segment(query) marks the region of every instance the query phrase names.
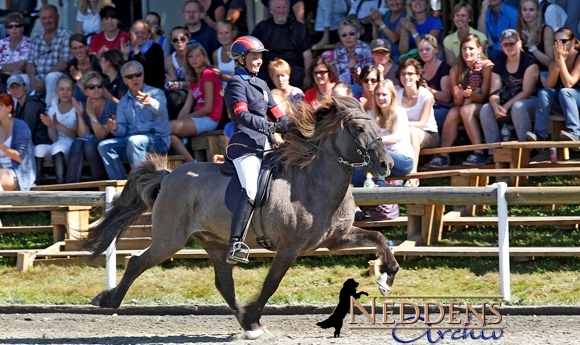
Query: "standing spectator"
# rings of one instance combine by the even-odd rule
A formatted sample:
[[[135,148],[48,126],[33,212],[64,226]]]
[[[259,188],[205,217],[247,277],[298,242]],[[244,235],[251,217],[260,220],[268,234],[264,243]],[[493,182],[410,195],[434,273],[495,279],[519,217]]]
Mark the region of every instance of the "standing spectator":
[[[13,113],[14,109],[13,97],[3,92],[0,96],[0,191],[18,191],[16,190],[28,191],[34,185],[35,175],[35,164],[33,152],[33,146],[31,138],[31,133],[25,122],[14,117]]]
[[[111,0],[80,0],[78,6],[76,17],[76,29],[75,33],[82,34],[87,40],[89,42],[92,35],[102,31],[99,12],[104,6],[111,6],[112,4]]]
[[[225,12],[226,14],[225,6],[223,0],[199,0],[203,7],[203,11],[206,15],[203,17],[203,21],[212,29],[216,29],[216,24],[220,21],[225,19]]]
[[[314,60],[313,61],[308,69],[308,74],[313,81],[315,85],[314,87],[305,91],[304,101],[316,108],[326,97],[331,95],[334,87],[339,81],[338,71],[335,62],[331,59],[325,56],[321,56]]]
[[[508,29],[501,34],[500,40],[506,57],[497,61],[493,67],[492,82],[491,90],[498,90],[489,97],[489,103],[485,104],[481,110],[480,119],[486,143],[501,142],[500,131],[498,123],[512,122],[515,128],[516,134],[519,141],[526,141],[526,133],[532,131],[531,118],[535,114],[536,94],[542,86],[539,77],[539,68],[534,58],[522,51],[522,42],[516,30]]]
[[[77,136],[76,130],[77,124],[76,124],[78,105],[78,101],[73,97],[74,83],[70,77],[62,75],[57,82],[57,87],[58,103],[50,107],[45,114],[40,114],[40,118],[42,122],[47,128],[48,134],[52,142],[50,145],[42,144],[36,146],[34,154],[36,158],[36,183],[40,183],[44,159],[51,158],[54,166],[56,181],[57,185],[65,182],[65,161],[68,159],[72,142]]]
[[[155,43],[159,44],[162,48],[164,53],[164,57],[169,56],[171,50],[171,46],[169,41],[165,35],[164,37],[164,32],[162,28],[161,19],[160,15],[156,12],[150,12],[146,15],[144,20],[148,23],[151,29],[152,33],[152,37]]]
[[[183,106],[176,119],[169,122],[171,133],[171,148],[179,154],[184,156],[186,162],[195,161],[181,140],[181,139],[193,136],[216,129],[220,121],[223,107],[223,96],[219,93],[222,88],[221,81],[215,72],[213,71],[209,62],[208,55],[202,45],[197,43],[189,46],[187,50],[187,56],[186,73],[190,81],[189,86],[190,91]]]
[[[46,109],[46,105],[42,101],[38,95],[30,94],[27,90],[27,86],[22,75],[13,75],[8,80],[7,85],[11,95],[18,101],[14,105],[14,112],[15,117],[22,120],[27,124],[32,135],[32,142],[34,145],[47,144],[51,143],[46,127],[42,122],[40,118],[40,114],[44,113]]]
[[[412,172],[416,172],[419,160],[420,149],[427,148],[439,147],[440,139],[433,109],[434,99],[433,94],[421,85],[421,81],[423,72],[420,64],[416,59],[408,58],[399,62],[398,75],[402,88],[397,90],[397,100],[401,106],[405,109],[409,121],[411,137],[411,145],[414,151],[414,163]],[[415,187],[419,187],[419,179],[408,179],[404,186]]]
[[[345,20],[349,11],[350,1],[319,0],[317,5],[316,16],[314,26],[317,43],[312,48],[319,51],[328,45],[337,43],[339,40],[337,29],[341,22]]]
[[[90,167],[91,175],[94,180],[103,180],[107,179],[107,174],[100,156],[97,149],[99,142],[109,136],[110,130],[107,125],[108,119],[115,115],[116,105],[113,101],[103,98],[103,79],[100,73],[94,71],[90,71],[83,75],[81,82],[86,98],[86,102],[81,103],[79,102],[75,103],[75,110],[77,117],[76,126],[76,131],[78,136],[73,142],[71,146],[65,181],[67,183],[80,182],[82,177],[83,160],[86,159]]]
[[[334,59],[336,63],[339,75],[339,80],[348,83],[349,85],[360,84],[357,74],[357,69],[373,63],[373,61],[369,44],[364,42],[359,39],[360,35],[357,24],[347,20],[341,23],[338,30],[340,38],[342,44],[337,46],[334,51]]]
[[[102,72],[105,76],[103,83],[105,90],[103,90],[105,98],[109,99],[116,103],[118,103],[121,97],[127,93],[128,89],[127,85],[123,81],[120,71],[121,66],[125,63],[122,53],[120,51],[112,49],[103,52],[100,61],[101,68]]]
[[[225,90],[228,82],[234,74],[235,65],[235,61],[231,58],[230,53],[231,46],[236,37],[237,32],[235,26],[228,20],[220,20],[215,26],[219,42],[222,46],[212,53],[214,66],[215,66],[214,71],[219,76],[222,81],[222,88]]]
[[[160,45],[154,42],[152,38],[151,29],[145,20],[136,20],[131,29],[131,46],[123,46],[121,50],[126,61],[138,60],[144,68],[145,76],[145,84],[158,88],[163,88],[165,80],[165,71],[163,50]]]
[[[47,105],[51,105],[56,95],[55,91],[56,85],[56,81],[61,77],[71,56],[69,41],[72,32],[59,27],[59,17],[57,9],[54,5],[47,5],[42,7],[39,13],[40,18],[43,29],[35,33],[32,37],[31,50],[26,67],[26,72],[30,80],[30,88],[41,94],[46,94],[45,98]]]
[[[488,39],[489,46],[488,53],[490,60],[497,61],[500,57],[504,56],[500,40],[500,36],[503,31],[507,29],[516,29],[518,12],[515,8],[503,3],[503,0],[483,0],[481,6],[480,15],[477,28],[480,32],[485,33]]]
[[[526,133],[526,141],[547,140],[547,131],[549,119],[552,113],[565,115],[566,121],[566,130],[560,133],[559,139],[569,141],[580,141],[580,116],[579,112],[580,98],[580,42],[575,38],[571,29],[562,28],[555,32],[554,59],[550,64],[548,75],[545,81],[545,87],[539,91],[536,104],[535,125],[532,133]],[[534,161],[543,160],[550,156],[547,150],[544,150],[531,160]]]
[[[170,132],[165,95],[163,91],[148,85],[144,84],[144,67],[137,61],[130,61],[122,66],[121,72],[124,82],[128,85],[129,91],[122,97],[117,105],[116,116],[109,119],[107,125],[114,138],[104,140],[99,143],[98,148],[99,153],[103,160],[109,179],[127,179],[127,173],[123,165],[125,159],[132,165],[139,162],[145,161],[147,153],[167,154],[170,142],[169,136]]]
[[[272,17],[257,24],[253,31],[252,35],[268,46],[268,51],[263,52],[263,64],[258,76],[272,86],[274,86],[268,74],[268,64],[275,58],[280,58],[289,63],[292,68],[292,73],[290,76],[290,84],[294,86],[301,87],[306,86],[306,79],[305,70],[312,60],[312,56],[310,34],[306,25],[288,17],[290,9],[290,4],[289,0],[270,0],[270,10]]]
[[[373,37],[378,38],[382,38],[388,40],[390,44],[390,52],[391,58],[396,63],[398,63],[400,54],[398,45],[399,41],[401,27],[400,22],[401,18],[406,17],[407,13],[405,4],[405,0],[388,0],[387,2],[389,9],[385,14],[375,9],[371,9],[371,19],[374,25],[373,28]],[[395,82],[396,78],[391,81]]]
[[[493,63],[485,57],[481,43],[477,35],[469,34],[461,41],[461,54],[459,58],[459,63],[451,68],[449,75],[451,86],[454,107],[450,109],[445,119],[441,133],[441,147],[451,147],[457,138],[458,126],[463,123],[467,134],[472,144],[481,144],[483,141],[478,118],[482,107],[487,101],[490,93]],[[450,159],[448,153],[435,155],[426,166],[430,168],[448,168]],[[486,161],[484,150],[476,150],[473,154],[469,155],[463,165],[484,165]]]
[[[24,32],[26,24],[22,15],[18,12],[13,12],[8,14],[4,20],[4,24],[9,36],[0,40],[0,84],[5,85],[10,75],[20,74],[23,78],[28,86],[30,83],[29,78],[25,73],[27,61],[31,50],[31,41],[28,37],[24,36]]]
[[[226,19],[232,22],[236,26],[238,33],[240,37],[248,34],[249,31],[248,26],[246,2],[246,0],[226,0],[224,2],[226,9]]]
[[[212,52],[219,48],[219,44],[215,30],[210,27],[201,20],[205,15],[203,7],[199,0],[187,0],[184,5],[182,14],[185,22],[185,27],[189,30],[191,43],[197,42],[201,44],[207,52]]]
[[[394,85],[399,86],[399,82],[396,77],[397,65],[396,66],[391,58],[391,46],[388,40],[381,38],[379,38],[372,41],[370,45],[371,53],[374,63],[382,73],[381,80],[388,79],[392,81]]]
[[[99,59],[96,55],[88,53],[88,45],[85,36],[77,33],[72,35],[70,38],[70,47],[73,57],[67,64],[64,73],[76,81],[74,97],[78,100],[83,101],[85,97],[81,83],[82,76],[89,71],[96,71],[101,74],[101,68]]]
[[[274,84],[276,89],[280,90],[288,101],[294,108],[298,102],[304,100],[304,93],[301,89],[290,84],[291,66],[287,62],[282,59],[274,59],[269,63],[268,67],[269,75]],[[287,114],[287,112],[283,112]]]
[[[429,0],[407,0],[407,17],[401,18],[401,27],[399,41],[399,50],[401,54],[406,54],[416,49],[420,40],[421,36],[429,34],[436,38],[441,44],[443,28],[444,30],[443,24],[440,18],[432,15],[432,12]]]
[[[487,49],[487,39],[485,34],[471,27],[474,18],[473,9],[467,2],[461,2],[454,6],[452,14],[453,22],[456,28],[456,31],[446,36],[443,41],[444,50],[446,63],[450,66],[453,66],[457,64],[459,59],[461,43],[466,36],[470,34],[476,35],[481,43],[484,54]]]
[[[547,76],[548,67],[554,56],[553,52],[554,38],[554,30],[548,25],[544,24],[543,18],[538,0],[522,0],[519,6],[517,22],[517,29],[522,41],[524,51],[532,55],[537,60],[541,75]]]
[[[101,56],[104,51],[112,49],[117,50],[121,50],[121,47],[129,43],[131,39],[128,33],[119,28],[120,14],[117,9],[111,6],[105,6],[99,11],[99,15],[101,22],[102,31],[92,36],[89,48],[89,53]]]
[[[373,38],[372,34],[373,32],[373,25],[371,19],[371,9],[378,10],[381,14],[385,14],[388,9],[384,0],[356,0],[351,4],[347,19],[355,24],[359,31],[361,40],[367,43],[371,42]]]

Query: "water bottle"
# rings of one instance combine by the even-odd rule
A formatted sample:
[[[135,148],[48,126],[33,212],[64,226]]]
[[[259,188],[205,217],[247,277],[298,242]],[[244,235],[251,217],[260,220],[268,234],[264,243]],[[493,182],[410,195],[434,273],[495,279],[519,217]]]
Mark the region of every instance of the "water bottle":
[[[550,162],[553,163],[557,163],[557,151],[555,147],[553,147],[549,149],[550,155]]]
[[[375,184],[373,180],[372,175],[371,173],[367,173],[366,176],[366,180],[364,182],[363,187],[366,188],[370,188],[375,187]]]
[[[502,128],[501,131],[501,138],[503,142],[505,142],[509,141],[511,136],[511,132],[506,123],[504,123]]]

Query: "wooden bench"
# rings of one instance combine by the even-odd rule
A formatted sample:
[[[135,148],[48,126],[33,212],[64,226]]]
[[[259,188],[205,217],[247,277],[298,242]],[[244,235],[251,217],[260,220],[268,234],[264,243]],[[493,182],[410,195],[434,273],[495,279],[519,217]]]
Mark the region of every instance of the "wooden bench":
[[[58,184],[44,185],[34,186],[30,189],[33,191],[53,191],[76,190],[92,190],[105,191],[107,187],[111,186],[115,188],[117,192],[121,192],[126,183],[126,180],[102,180],[100,181],[92,181],[73,183]]]
[[[225,144],[223,130],[213,130],[215,131],[206,132],[199,135],[188,138],[189,142],[189,148],[193,155],[196,160],[199,161],[213,162],[213,158],[215,154],[225,154]]]

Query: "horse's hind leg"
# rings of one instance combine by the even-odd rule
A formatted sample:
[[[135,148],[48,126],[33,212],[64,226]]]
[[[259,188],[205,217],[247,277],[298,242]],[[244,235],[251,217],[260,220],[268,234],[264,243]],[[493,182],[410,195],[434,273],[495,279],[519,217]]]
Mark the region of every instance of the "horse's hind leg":
[[[382,263],[380,270],[382,274],[377,283],[382,294],[386,294],[388,290],[393,284],[395,276],[399,269],[398,263],[388,245],[387,239],[380,232],[376,231],[366,230],[354,226],[343,232],[337,232],[335,237],[331,238],[328,242],[322,244],[330,250],[335,250],[347,248],[366,246],[376,246],[379,252]],[[385,284],[388,286],[380,286]]]

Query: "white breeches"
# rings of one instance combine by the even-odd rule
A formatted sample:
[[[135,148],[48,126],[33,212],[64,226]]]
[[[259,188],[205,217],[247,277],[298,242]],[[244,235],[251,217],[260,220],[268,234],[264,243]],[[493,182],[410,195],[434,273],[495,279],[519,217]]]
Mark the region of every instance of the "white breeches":
[[[246,155],[241,157],[240,157],[233,160],[242,188],[244,188],[249,199],[254,202],[257,192],[258,184],[258,180],[262,159],[261,159],[254,155]]]

